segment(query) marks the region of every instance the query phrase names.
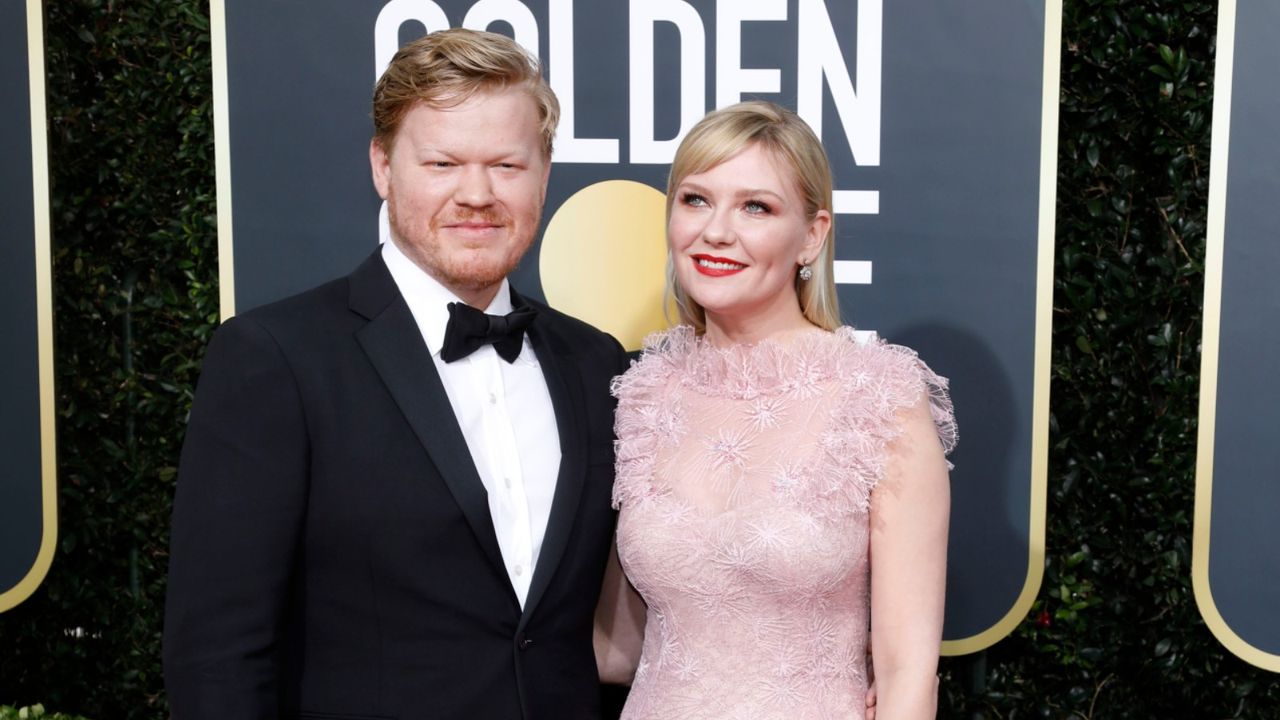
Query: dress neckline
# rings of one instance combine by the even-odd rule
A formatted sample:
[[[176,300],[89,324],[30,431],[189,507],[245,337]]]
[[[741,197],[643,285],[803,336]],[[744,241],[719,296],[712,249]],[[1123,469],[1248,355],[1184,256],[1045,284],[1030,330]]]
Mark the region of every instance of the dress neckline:
[[[717,346],[695,332],[691,326],[684,325],[650,336],[645,342],[645,354],[656,356],[671,364],[682,385],[705,395],[742,399],[797,393],[803,397],[820,392],[819,385],[849,365],[843,359],[858,346],[853,327],[842,326],[833,331],[816,329],[785,338],[767,338],[756,342]]]

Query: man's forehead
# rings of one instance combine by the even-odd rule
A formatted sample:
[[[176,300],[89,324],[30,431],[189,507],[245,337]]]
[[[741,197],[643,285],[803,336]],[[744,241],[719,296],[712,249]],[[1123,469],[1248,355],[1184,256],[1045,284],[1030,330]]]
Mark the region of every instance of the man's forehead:
[[[481,86],[467,90],[451,90],[420,98],[410,106],[410,111],[422,107],[444,112],[456,111],[468,108],[493,99],[510,99],[517,101],[522,98],[527,102],[528,108],[536,113],[538,105],[532,94],[525,87],[501,84]]]
[[[461,102],[442,107],[425,101],[418,101],[406,114],[396,133],[395,144],[420,150],[449,151],[453,149],[469,148],[493,153],[522,154],[540,153],[542,148],[541,130],[532,100],[528,99],[530,111],[526,114],[519,109],[520,100],[515,98],[516,106],[506,97],[482,97],[478,95]],[[500,104],[486,107],[491,100],[497,100]]]

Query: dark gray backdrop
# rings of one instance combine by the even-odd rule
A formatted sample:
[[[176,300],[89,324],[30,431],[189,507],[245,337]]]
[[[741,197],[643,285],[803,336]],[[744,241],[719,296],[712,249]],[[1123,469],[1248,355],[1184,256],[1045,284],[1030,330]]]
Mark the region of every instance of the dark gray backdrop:
[[[1228,628],[1259,652],[1270,654],[1273,669],[1280,670],[1280,625],[1274,614],[1280,603],[1280,429],[1280,385],[1276,384],[1280,360],[1280,225],[1274,212],[1280,193],[1280,90],[1274,74],[1280,66],[1280,7],[1267,0],[1237,0],[1226,192],[1226,209],[1220,318],[1205,317],[1206,324],[1220,323],[1216,411],[1212,419],[1214,434],[1208,576],[1214,602]]]
[[[856,166],[829,94],[824,89],[824,139],[841,189],[879,191],[879,215],[838,215],[838,258],[873,262],[874,284],[839,289],[847,321],[914,348],[940,373],[951,378],[962,438],[955,462],[945,638],[965,639],[986,631],[1008,614],[1042,555],[1031,556],[1031,515],[1045,511],[1031,506],[1032,465],[1035,312],[1037,269],[1045,3],[1028,0],[975,3],[962,0],[886,0],[884,4],[881,160],[879,166]],[[299,291],[354,268],[376,245],[378,199],[368,176],[369,99],[375,77],[374,22],[385,2],[226,1],[235,305],[238,311]],[[621,165],[555,164],[543,223],[573,192],[592,183],[621,177],[664,188],[668,166],[628,164],[628,4],[579,2],[574,21],[576,136],[619,138]],[[781,69],[781,93],[759,96],[795,107],[798,0],[788,1],[786,22],[750,22],[742,25],[742,66]],[[668,138],[677,130],[679,39],[673,25],[655,26],[655,137]],[[826,0],[846,63],[855,63],[856,0]],[[693,0],[706,32],[707,110],[715,97],[715,2]],[[513,279],[527,294],[541,298],[536,245]],[[540,57],[549,58],[547,0],[527,2],[539,22]],[[457,27],[472,1],[438,2]],[[421,34],[423,27],[410,21],[400,30],[401,42]],[[511,33],[504,22],[489,29]]]
[[[5,595],[29,573],[40,547],[42,535],[42,480],[40,460],[40,409],[39,405],[35,236],[26,2],[0,2],[0,159],[0,234],[0,338],[4,338],[6,350],[0,356],[0,456],[5,460],[0,475],[0,598]]]

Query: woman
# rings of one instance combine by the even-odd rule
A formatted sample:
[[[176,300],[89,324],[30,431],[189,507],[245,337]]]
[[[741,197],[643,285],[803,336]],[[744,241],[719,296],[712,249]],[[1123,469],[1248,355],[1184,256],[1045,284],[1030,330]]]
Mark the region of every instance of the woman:
[[[861,343],[840,321],[834,283],[830,169],[819,141],[797,115],[772,103],[746,102],[709,114],[684,138],[672,166],[667,195],[669,277],[684,325],[650,338],[641,360],[613,384],[618,401],[615,506],[620,509],[617,548],[622,568],[646,604],[642,644],[634,628],[641,608],[618,572],[609,572],[597,626],[598,649],[606,679],[628,674],[637,644],[642,646],[623,718],[845,718],[864,707],[869,626],[878,696],[876,715],[884,720],[935,717],[937,659],[941,635],[949,497],[946,453],[955,443],[955,426],[943,381],[908,349],[878,342]]]

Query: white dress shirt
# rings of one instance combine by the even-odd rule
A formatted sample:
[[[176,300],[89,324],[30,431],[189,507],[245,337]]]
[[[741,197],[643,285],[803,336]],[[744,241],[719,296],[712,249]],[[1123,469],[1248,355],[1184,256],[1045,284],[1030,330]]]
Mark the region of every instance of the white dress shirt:
[[[447,304],[462,300],[413,263],[392,241],[383,244],[382,257],[399,289],[406,300],[437,369],[479,475],[486,490],[497,540],[510,581],[523,608],[548,522],[561,458],[556,421],[545,379],[526,333],[521,353],[512,364],[502,360],[491,345],[485,345],[465,358],[447,364],[439,357],[449,316]],[[512,310],[509,284],[505,280],[485,312],[503,316]]]

